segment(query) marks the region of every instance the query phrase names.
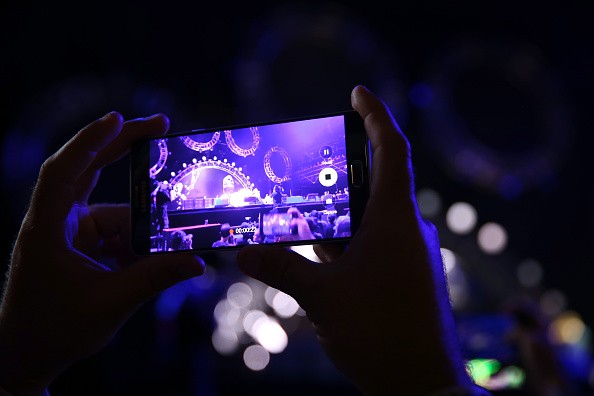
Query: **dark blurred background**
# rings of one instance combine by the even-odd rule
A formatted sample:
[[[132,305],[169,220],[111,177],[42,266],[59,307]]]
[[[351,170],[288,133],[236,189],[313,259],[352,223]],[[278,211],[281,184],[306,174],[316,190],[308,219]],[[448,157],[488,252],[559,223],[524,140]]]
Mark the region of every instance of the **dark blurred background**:
[[[234,3],[116,2],[57,4],[24,1],[0,6],[0,136],[3,218],[2,258],[3,272],[41,162],[83,126],[113,109],[128,119],[163,112],[171,117],[171,131],[236,124],[350,109],[349,93],[356,84],[363,83],[386,101],[412,143],[420,208],[439,228],[457,312],[461,319],[500,313],[502,304],[528,296],[552,320],[549,330],[583,388],[591,388],[590,327],[594,322],[592,306],[594,195],[590,147],[594,59],[591,13],[576,2],[554,7],[535,2],[394,2],[308,2]],[[251,394],[358,394],[324,357],[306,320],[296,312],[285,314],[272,301],[277,292],[245,279],[235,270],[233,256],[208,257],[209,275],[202,280],[184,283],[140,309],[106,350],[72,367],[51,389],[55,395],[199,394],[204,395]],[[287,346],[263,348],[255,337],[236,327],[237,316],[257,307],[282,325],[274,331]],[[94,201],[127,201],[128,163],[124,160],[107,169],[93,197]],[[468,334],[469,359],[500,356],[496,346],[492,355],[476,352],[488,337],[498,334],[497,324],[472,321],[480,329]],[[494,392],[511,393],[522,384],[521,366],[502,388],[490,383]],[[489,365],[486,377],[503,374]]]

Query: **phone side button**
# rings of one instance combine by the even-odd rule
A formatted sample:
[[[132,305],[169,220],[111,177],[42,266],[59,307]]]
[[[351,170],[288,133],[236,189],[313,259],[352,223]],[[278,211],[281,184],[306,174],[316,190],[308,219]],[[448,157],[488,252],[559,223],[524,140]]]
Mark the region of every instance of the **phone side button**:
[[[353,186],[357,188],[361,187],[362,186],[364,182],[363,169],[363,165],[361,161],[357,160],[354,160],[350,165],[351,181]]]

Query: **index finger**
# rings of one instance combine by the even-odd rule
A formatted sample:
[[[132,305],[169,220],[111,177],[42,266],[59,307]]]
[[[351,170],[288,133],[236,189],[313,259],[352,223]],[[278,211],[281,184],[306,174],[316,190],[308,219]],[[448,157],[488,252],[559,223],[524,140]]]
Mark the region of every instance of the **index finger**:
[[[408,202],[414,192],[413,174],[411,158],[411,151],[409,142],[392,116],[386,105],[363,86],[358,86],[353,89],[351,98],[353,107],[363,118],[366,131],[370,141],[372,150],[372,161],[371,198],[373,205],[368,204],[368,207],[377,207],[382,210],[395,202]]]
[[[84,175],[81,175],[75,199],[81,202],[87,202],[90,195],[98,179],[99,173],[102,168],[124,157],[130,150],[134,143],[140,139],[145,137],[162,135],[169,129],[169,119],[163,114],[156,114],[149,117],[136,119],[125,122],[119,135],[105,147],[98,152],[93,162],[86,171]]]
[[[364,121],[365,125],[373,150],[385,145],[400,145],[402,150],[406,153],[410,153],[410,147],[400,128],[392,116],[385,104],[364,86],[358,85],[353,89],[351,97],[351,102],[354,109],[360,114]],[[395,133],[390,134],[381,132],[387,128],[393,129]]]
[[[74,202],[77,188],[77,183],[82,174],[86,172],[95,159],[98,152],[105,147],[116,138],[122,129],[123,119],[118,112],[111,112],[82,129],[55,153],[48,158],[42,165],[31,203],[31,210],[41,216],[46,216],[53,219],[66,219]]]
[[[123,126],[121,133],[106,147],[98,153],[93,165],[99,169],[114,162],[120,159],[128,153],[135,142],[142,138],[161,135],[167,133],[169,126],[169,120],[166,115],[159,113],[146,118],[142,118],[126,121]]]

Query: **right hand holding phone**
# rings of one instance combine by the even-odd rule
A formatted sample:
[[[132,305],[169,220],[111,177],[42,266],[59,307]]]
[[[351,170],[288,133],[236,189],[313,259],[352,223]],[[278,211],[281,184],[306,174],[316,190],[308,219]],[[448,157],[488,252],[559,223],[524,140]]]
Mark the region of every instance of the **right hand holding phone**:
[[[438,236],[435,227],[420,216],[416,201],[409,143],[385,105],[362,85],[352,91],[352,104],[364,120],[373,153],[371,196],[366,208],[360,227],[348,247],[332,244],[314,247],[323,264],[315,263],[288,249],[259,246],[247,246],[238,255],[239,266],[245,273],[293,296],[307,313],[325,350],[336,366],[362,390],[370,394],[385,394],[388,389],[400,394],[425,394],[448,386],[469,385],[456,340],[454,323],[448,296]]]

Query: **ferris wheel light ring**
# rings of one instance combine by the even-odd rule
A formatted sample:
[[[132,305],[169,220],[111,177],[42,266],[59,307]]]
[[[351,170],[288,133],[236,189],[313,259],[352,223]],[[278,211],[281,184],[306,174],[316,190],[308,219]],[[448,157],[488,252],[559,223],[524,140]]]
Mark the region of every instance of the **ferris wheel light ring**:
[[[252,146],[248,149],[244,149],[238,146],[235,141],[232,135],[232,130],[225,130],[225,136],[227,144],[231,151],[239,156],[246,157],[250,155],[254,155],[254,154],[257,149],[259,145],[260,140],[260,136],[257,127],[251,127],[250,130],[252,134]]]
[[[292,164],[289,156],[286,150],[278,146],[275,146],[268,150],[264,158],[264,169],[266,174],[271,181],[275,183],[281,183],[290,180],[290,175],[292,168]],[[278,153],[283,160],[285,167],[285,174],[281,177],[277,176],[272,168],[270,163],[270,159],[273,153]]]
[[[165,139],[159,139],[157,142],[159,149],[159,158],[155,164],[149,169],[149,175],[151,178],[155,178],[157,174],[161,172],[164,167],[169,153],[168,152],[167,144]]]
[[[204,143],[195,141],[189,136],[181,136],[179,137],[185,146],[195,151],[202,152],[210,150],[216,145],[220,138],[220,132],[216,131],[213,135],[209,142]]]
[[[189,165],[170,179],[169,183],[174,185],[181,181],[182,178],[196,170],[207,169],[219,169],[230,175],[240,183],[242,187],[249,190],[253,189],[254,185],[244,173],[237,167],[234,166],[230,163],[218,160],[208,159],[207,160],[199,161],[191,165]]]

